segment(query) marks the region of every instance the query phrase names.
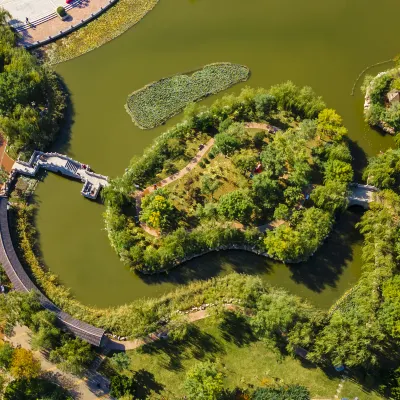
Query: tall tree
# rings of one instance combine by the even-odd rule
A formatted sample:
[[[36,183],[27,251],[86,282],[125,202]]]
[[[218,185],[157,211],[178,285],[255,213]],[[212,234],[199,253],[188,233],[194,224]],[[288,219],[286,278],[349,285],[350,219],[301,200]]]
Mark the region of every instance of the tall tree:
[[[201,363],[198,363],[188,371],[184,384],[187,395],[190,400],[217,400],[221,398],[223,393],[223,387],[222,374],[217,370],[216,365],[210,362],[205,362]]]
[[[18,348],[14,350],[12,359],[11,363],[10,372],[16,379],[28,379],[35,378],[39,375],[40,371],[40,364],[38,360],[34,357],[32,352],[23,348]]]

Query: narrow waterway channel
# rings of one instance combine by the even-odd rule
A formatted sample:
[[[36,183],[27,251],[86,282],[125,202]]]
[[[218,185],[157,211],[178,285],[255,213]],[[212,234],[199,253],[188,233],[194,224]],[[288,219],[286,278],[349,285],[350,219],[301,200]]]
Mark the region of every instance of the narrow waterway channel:
[[[249,66],[252,73],[248,85],[266,87],[289,79],[300,85],[310,85],[321,95],[329,106],[338,110],[348,129],[357,166],[365,165],[366,158],[390,146],[393,140],[368,128],[363,121],[362,112],[363,99],[358,87],[354,96],[350,96],[353,84],[359,73],[367,66],[394,57],[400,50],[393,31],[400,11],[400,3],[390,0],[370,4],[360,0],[314,0],[277,2],[269,0],[253,0],[247,3],[239,0],[161,0],[158,6],[141,22],[119,38],[91,53],[56,67],[69,89],[73,106],[73,113],[67,148],[61,149],[104,175],[116,176],[122,174],[132,156],[141,154],[144,148],[165,129],[179,120],[181,116],[175,117],[165,126],[149,131],[143,131],[135,127],[123,106],[129,93],[152,81],[178,72],[192,70],[205,64],[220,61],[236,62]],[[79,194],[81,184],[50,174],[35,192],[39,206],[37,225],[43,257],[47,265],[80,300],[86,303],[101,306],[124,303],[140,297],[156,296],[192,279],[200,279],[236,271],[259,275],[264,279],[309,299],[320,306],[327,307],[357,280],[360,272],[360,239],[352,228],[359,215],[356,211],[345,214],[337,226],[337,231],[312,260],[302,266],[286,267],[246,253],[238,252],[211,254],[165,276],[144,280],[125,269],[111,248],[104,230],[101,205],[86,200]],[[229,92],[237,92],[244,84],[232,88]],[[370,73],[378,73],[383,67],[371,69]],[[210,103],[215,97],[202,103]],[[378,20],[380,29],[375,29]]]

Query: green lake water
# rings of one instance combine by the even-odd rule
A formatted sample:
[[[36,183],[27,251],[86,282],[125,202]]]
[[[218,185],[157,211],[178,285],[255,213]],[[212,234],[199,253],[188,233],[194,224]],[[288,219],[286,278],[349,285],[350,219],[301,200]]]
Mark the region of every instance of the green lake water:
[[[223,61],[245,64],[251,69],[251,79],[245,84],[238,85],[227,92],[237,92],[245,85],[266,87],[289,79],[300,85],[309,85],[343,116],[358,169],[365,165],[367,157],[392,146],[392,139],[368,128],[362,118],[363,99],[358,86],[354,96],[350,96],[355,79],[366,66],[392,58],[400,51],[400,47],[393,32],[400,10],[400,3],[394,0],[383,0],[379,3],[356,0],[295,1],[249,0],[161,0],[155,9],[137,25],[119,38],[88,54],[55,67],[70,91],[73,108],[68,143],[58,148],[81,162],[89,164],[95,171],[112,177],[122,174],[132,156],[139,155],[162,131],[179,120],[181,115],[171,119],[165,126],[149,131],[143,131],[135,127],[124,108],[127,95],[146,84],[165,76],[195,69],[209,63]],[[307,298],[321,307],[327,307],[356,282],[360,273],[360,239],[353,225],[361,217],[358,211],[345,213],[337,225],[335,231],[314,258],[307,263],[288,267],[245,252],[216,253],[199,258],[166,275],[144,279],[128,271],[118,259],[108,242],[102,219],[103,206],[83,198],[80,193],[81,184],[50,173],[36,191],[36,199],[39,205],[37,220],[41,251],[46,264],[72,291],[78,299],[88,304],[103,306],[125,303],[143,296],[149,297],[162,294],[179,284],[235,271],[260,275],[263,279]],[[371,70],[372,75],[390,66],[388,64]],[[217,97],[213,97],[202,102],[207,104]]]

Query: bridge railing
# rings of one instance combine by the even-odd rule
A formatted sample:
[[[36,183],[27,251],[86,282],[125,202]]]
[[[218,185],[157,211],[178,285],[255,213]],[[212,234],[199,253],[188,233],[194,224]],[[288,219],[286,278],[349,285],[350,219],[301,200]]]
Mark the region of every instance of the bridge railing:
[[[371,185],[365,184],[354,183],[350,183],[349,186],[352,187],[364,188],[373,191],[378,191],[380,190],[376,187]]]

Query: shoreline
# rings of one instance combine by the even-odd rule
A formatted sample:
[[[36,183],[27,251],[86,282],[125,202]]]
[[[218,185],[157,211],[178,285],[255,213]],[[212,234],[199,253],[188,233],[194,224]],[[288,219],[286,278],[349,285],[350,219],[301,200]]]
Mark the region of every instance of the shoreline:
[[[85,25],[52,43],[40,47],[38,50],[43,53],[44,58],[51,66],[74,59],[94,50],[111,41],[117,38],[142,20],[158,4],[159,0],[119,0],[96,18]]]

